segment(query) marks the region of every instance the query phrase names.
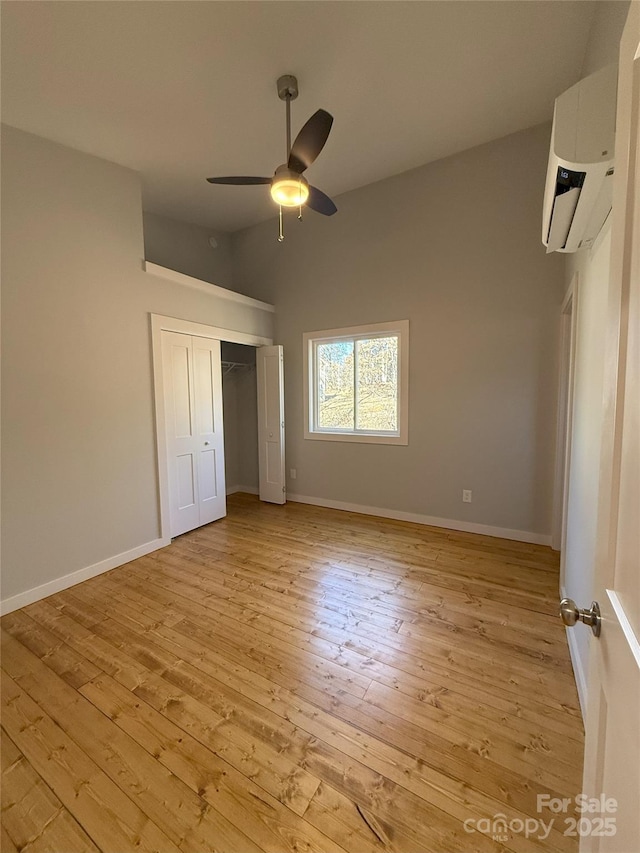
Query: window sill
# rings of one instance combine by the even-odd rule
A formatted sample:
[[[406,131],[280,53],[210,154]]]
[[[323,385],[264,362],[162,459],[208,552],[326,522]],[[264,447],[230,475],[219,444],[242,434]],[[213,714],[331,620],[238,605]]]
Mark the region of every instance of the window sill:
[[[305,430],[304,439],[325,441],[373,444],[403,445],[408,446],[408,437],[404,435],[393,436],[369,434],[332,433],[316,432],[312,432]]]

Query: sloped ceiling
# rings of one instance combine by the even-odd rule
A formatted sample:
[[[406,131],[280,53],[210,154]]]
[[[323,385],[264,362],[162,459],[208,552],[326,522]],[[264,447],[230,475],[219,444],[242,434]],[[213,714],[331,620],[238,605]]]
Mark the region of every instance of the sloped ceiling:
[[[293,103],[293,133],[320,106],[335,115],[334,129],[323,154],[307,173],[310,180],[332,196],[550,119],[555,97],[579,78],[595,5],[590,2],[483,2],[402,2],[82,2],[5,2],[2,6],[2,118],[6,123],[129,167],[142,173],[144,209],[231,232],[274,215],[267,187],[214,187],[204,182],[208,175],[241,174],[270,175],[285,158],[284,107],[275,90],[276,77],[287,72],[298,76],[301,96]]]

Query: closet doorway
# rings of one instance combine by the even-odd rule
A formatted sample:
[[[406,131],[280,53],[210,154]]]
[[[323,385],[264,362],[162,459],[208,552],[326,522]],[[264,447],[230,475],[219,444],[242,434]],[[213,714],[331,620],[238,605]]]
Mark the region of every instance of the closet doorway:
[[[284,371],[282,346],[264,346],[257,348],[222,341],[222,364],[224,411],[226,490],[227,494],[241,491],[259,495],[262,501],[279,504],[286,503],[286,493],[284,417]]]
[[[168,542],[171,538],[226,516],[226,493],[244,490],[258,493],[263,501],[285,503],[283,364],[282,347],[274,346],[269,338],[151,314],[161,528],[161,538]]]
[[[223,341],[221,341],[221,360],[224,433],[225,437],[224,462],[227,495],[238,492],[259,493],[258,428],[257,383],[256,364],[256,347]]]

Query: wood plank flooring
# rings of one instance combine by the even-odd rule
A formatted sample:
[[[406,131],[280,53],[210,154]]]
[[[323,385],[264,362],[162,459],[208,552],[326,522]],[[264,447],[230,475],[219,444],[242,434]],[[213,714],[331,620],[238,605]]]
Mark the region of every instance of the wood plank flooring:
[[[537,811],[537,793],[573,798],[581,786],[583,731],[564,631],[558,618],[558,558],[547,548],[302,505],[272,506],[246,494],[230,497],[228,518],[178,538],[167,548],[2,618],[2,852],[41,853],[156,851],[163,853],[413,853],[577,851],[576,839],[564,836],[564,822],[557,819],[547,838],[531,821],[552,816]],[[510,827],[492,826],[498,814]]]

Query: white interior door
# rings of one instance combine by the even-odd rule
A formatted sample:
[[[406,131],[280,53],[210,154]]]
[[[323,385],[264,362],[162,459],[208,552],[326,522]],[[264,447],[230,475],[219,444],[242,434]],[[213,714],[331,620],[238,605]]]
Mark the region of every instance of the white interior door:
[[[170,511],[170,536],[175,536],[225,516],[226,508],[220,341],[167,331],[162,331],[163,384],[165,412],[167,463]]]
[[[281,504],[286,502],[284,423],[284,399],[283,346],[266,346],[258,348],[256,356],[258,412],[259,472],[259,495],[261,500]]]
[[[601,637],[591,639],[586,736],[584,791],[589,797],[606,797],[599,815],[608,823],[601,827],[593,813],[585,813],[582,826],[578,825],[582,851],[625,853],[640,850],[640,344],[640,4],[632,3],[621,45],[612,233],[610,322],[605,387],[605,424],[601,469],[597,559],[594,595],[602,610]]]

